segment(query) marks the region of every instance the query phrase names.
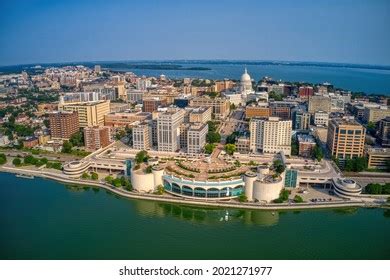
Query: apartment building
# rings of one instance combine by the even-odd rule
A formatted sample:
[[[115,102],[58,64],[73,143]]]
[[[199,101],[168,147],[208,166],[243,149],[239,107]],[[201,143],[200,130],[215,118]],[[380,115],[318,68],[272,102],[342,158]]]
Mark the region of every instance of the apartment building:
[[[101,148],[108,146],[112,141],[111,132],[110,128],[105,126],[93,126],[89,127],[84,127],[84,135],[85,147],[87,150],[94,151]]]
[[[49,114],[49,122],[51,134],[52,139],[57,140],[69,140],[73,134],[77,133],[80,128],[79,123],[78,112],[68,111],[63,111],[59,112],[53,112]]]

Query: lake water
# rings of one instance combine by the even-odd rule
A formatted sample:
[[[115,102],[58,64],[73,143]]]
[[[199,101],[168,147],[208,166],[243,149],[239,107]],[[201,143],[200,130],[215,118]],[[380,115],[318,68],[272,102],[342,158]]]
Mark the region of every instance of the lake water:
[[[311,210],[278,212],[225,209],[210,209],[147,201],[125,199],[98,189],[88,188],[71,188],[53,181],[41,179],[33,180],[18,178],[11,174],[0,173],[0,259],[390,259],[390,245],[388,238],[390,231],[390,210],[377,209]]]
[[[187,67],[204,67],[212,69],[199,71],[195,70],[160,70],[140,69],[118,68],[113,68],[113,70],[131,71],[138,75],[157,76],[164,74],[171,78],[181,78],[188,77],[212,79],[222,79],[226,78],[239,80],[246,66],[251,78],[257,81],[266,76],[274,78],[275,80],[319,83],[328,82],[337,87],[353,91],[362,91],[368,93],[385,94],[390,95],[390,70],[337,67],[310,66],[272,65],[256,65],[234,64],[219,64],[215,63],[211,64],[203,63],[173,63]]]

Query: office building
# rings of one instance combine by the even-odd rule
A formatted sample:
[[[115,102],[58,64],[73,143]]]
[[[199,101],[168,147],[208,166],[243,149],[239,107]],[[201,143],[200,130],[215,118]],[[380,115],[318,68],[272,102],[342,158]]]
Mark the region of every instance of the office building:
[[[314,113],[317,111],[324,111],[330,113],[331,111],[331,100],[329,96],[313,95],[315,96],[310,96],[309,99],[308,112],[313,114]]]
[[[328,126],[329,118],[329,113],[327,112],[322,111],[318,111],[314,113],[313,117],[313,121],[314,125],[319,126]]]
[[[87,150],[94,151],[98,149],[103,148],[107,146],[112,142],[111,139],[111,132],[109,127],[101,126],[92,126],[88,127],[84,127],[84,135],[85,147]]]
[[[307,130],[309,129],[310,121],[310,113],[306,112],[306,111],[298,109],[299,110],[294,110],[292,114],[293,116],[293,128],[296,130]]]
[[[151,113],[136,111],[132,111],[134,112],[115,113],[111,113],[104,116],[104,124],[105,126],[116,127],[121,127],[123,128],[132,126],[136,121],[141,122],[152,119],[152,115]]]
[[[212,114],[212,108],[210,107],[198,107],[192,109],[189,114],[189,122],[194,123],[206,123],[211,120]]]
[[[267,120],[263,119],[255,118],[251,119],[249,126],[250,132],[250,148],[252,152],[257,153],[269,153],[274,154],[283,151],[285,155],[291,155],[291,144],[292,122],[291,120],[282,120],[277,117],[269,117]]]
[[[187,132],[187,153],[192,154],[199,154],[203,152],[204,147],[206,143],[206,136],[208,132],[208,124],[206,123],[194,123],[196,124],[191,124]]]
[[[379,105],[375,107],[365,107],[364,110],[363,120],[365,123],[369,123],[371,122],[376,123],[383,119],[387,118],[385,117],[390,117],[390,110],[387,106],[383,106]]]
[[[378,137],[380,144],[384,147],[390,147],[390,117],[386,117],[386,118],[379,121],[378,126],[379,127],[378,132]]]
[[[332,155],[342,161],[349,158],[362,157],[364,150],[365,132],[365,128],[361,125],[354,119],[348,119],[333,119],[329,121],[329,124],[327,138],[327,146]]]
[[[147,122],[143,122],[133,126],[132,130],[133,148],[139,150],[148,150],[152,148],[152,129],[149,123]]]
[[[143,111],[153,113],[151,112],[157,111],[157,110],[161,105],[162,107],[167,105],[167,102],[165,98],[159,97],[144,97],[143,100]]]
[[[291,115],[292,109],[292,108],[298,105],[298,103],[293,101],[273,101],[269,102],[269,116],[272,117],[278,117],[283,120],[291,120],[292,114]]]
[[[104,126],[104,116],[110,112],[110,101],[106,101],[88,102],[66,103],[59,102],[59,110],[70,111],[74,111],[78,112],[79,126],[82,128],[90,126]]]
[[[301,100],[308,100],[310,96],[313,96],[314,92],[314,91],[313,87],[307,86],[302,86],[298,88],[300,89],[299,90],[298,95]]]
[[[168,108],[168,110],[160,113],[157,122],[157,137],[158,151],[175,152],[180,149],[179,142],[180,144],[180,126],[183,122],[185,113],[183,109],[173,108]]]
[[[299,134],[297,138],[298,139],[299,151],[299,156],[306,157],[311,157],[312,155],[313,150],[316,145],[316,143],[314,137],[311,136],[306,134]]]
[[[73,112],[67,111],[62,111],[60,112],[54,112],[49,114],[49,123],[51,134],[51,138],[59,140],[69,140],[72,135],[78,132],[80,128],[79,124],[78,111]]]
[[[190,102],[190,106],[195,107],[210,107],[212,108],[212,112],[215,116],[215,118],[219,119],[223,119],[227,117],[230,111],[230,104],[228,100],[224,98],[211,98],[208,96],[200,96],[202,97],[197,97],[191,100]]]
[[[387,170],[389,169],[389,165],[388,163],[390,160],[390,149],[388,148],[370,148],[367,150],[368,164],[368,168],[378,169]]]
[[[254,105],[250,105],[246,106],[245,111],[245,117],[246,119],[250,119],[255,117],[262,118],[268,118],[270,115],[270,110],[268,106],[268,103],[264,103],[256,106]]]

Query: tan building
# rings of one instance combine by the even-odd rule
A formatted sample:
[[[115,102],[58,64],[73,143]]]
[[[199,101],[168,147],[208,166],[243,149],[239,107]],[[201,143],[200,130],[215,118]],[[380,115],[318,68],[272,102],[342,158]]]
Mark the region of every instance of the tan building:
[[[331,111],[331,98],[327,96],[315,95],[309,97],[309,101],[308,112],[313,114],[314,113],[318,111],[324,111],[330,113]]]
[[[214,85],[211,88],[212,91],[217,92],[225,91],[225,90],[233,88],[235,85],[235,83],[233,81],[229,80],[224,80],[222,81],[216,81]]]
[[[111,131],[109,127],[101,126],[102,127],[95,126],[93,127],[84,127],[84,135],[85,147],[87,150],[94,151],[101,148],[108,146],[112,141],[111,140]]]
[[[192,154],[198,154],[203,152],[203,149],[206,143],[206,136],[208,132],[208,124],[204,123],[197,123],[195,124],[190,124],[192,125],[188,128],[187,135],[187,153]]]
[[[173,108],[168,108],[168,110],[160,113],[157,122],[157,137],[158,151],[175,152],[180,149],[180,126],[183,122],[185,113],[183,109]]]
[[[227,117],[230,111],[230,103],[227,99],[223,98],[211,98],[207,96],[200,96],[202,97],[197,97],[191,100],[190,102],[190,106],[195,107],[211,107],[216,119],[223,119]]]
[[[91,126],[104,126],[104,116],[110,113],[110,101],[108,100],[106,101],[88,102],[66,103],[64,104],[60,102],[59,106],[59,110],[70,111],[74,111],[78,112],[79,124],[81,128]]]
[[[363,156],[364,149],[365,135],[365,128],[361,125],[354,119],[332,119],[329,123],[327,139],[327,146],[331,153],[331,155],[339,159],[343,160],[348,158],[361,157]]]
[[[134,122],[138,121],[141,122],[152,119],[152,114],[147,112],[143,112],[137,111],[138,112],[118,113],[111,113],[109,114],[104,116],[104,124],[105,126],[116,127],[123,127],[121,128],[132,126]]]
[[[211,120],[212,114],[212,108],[210,107],[200,107],[196,108],[193,108],[189,114],[189,122],[194,123],[206,123]]]
[[[236,151],[239,153],[244,154],[248,154],[250,151],[250,139],[246,137],[240,137],[238,138],[237,138],[235,143],[236,147]]]
[[[291,155],[291,144],[292,124],[292,120],[282,120],[277,117],[269,117],[268,119],[252,118],[249,124],[250,134],[250,150],[255,153],[269,153],[274,154],[283,151],[285,155]]]
[[[388,164],[386,163],[390,161],[390,149],[388,148],[371,148],[367,150],[368,162],[368,168],[383,169],[385,170],[388,169]]]
[[[50,135],[39,135],[38,139],[39,145],[44,145],[51,139]]]
[[[376,123],[381,120],[384,119],[389,116],[390,118],[390,109],[386,106],[379,106],[377,107],[365,107],[364,110],[363,120],[367,123],[371,122]]]
[[[150,124],[146,122],[144,122],[137,125],[132,128],[133,146],[134,149],[142,150],[146,150],[151,149],[152,145],[152,130]]]
[[[73,134],[77,133],[80,129],[79,122],[78,112],[60,111],[62,112],[54,112],[49,114],[49,119],[51,135],[52,139],[65,140],[69,140]]]
[[[316,145],[315,139],[311,136],[309,135],[305,135],[302,134],[298,135],[299,152],[299,156],[306,157],[311,157],[313,150]]]
[[[167,105],[168,103],[166,99],[167,98],[157,97],[144,97],[143,100],[143,111],[153,113],[151,112],[157,111],[157,109],[161,106],[163,107]]]
[[[264,106],[246,106],[245,111],[245,117],[248,119],[256,117],[263,118],[267,118],[270,116],[270,112],[268,106],[266,105]]]

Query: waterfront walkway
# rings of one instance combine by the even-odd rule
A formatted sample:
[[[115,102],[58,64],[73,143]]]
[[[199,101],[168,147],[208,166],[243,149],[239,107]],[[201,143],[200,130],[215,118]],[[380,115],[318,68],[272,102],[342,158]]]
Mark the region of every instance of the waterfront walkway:
[[[102,188],[121,196],[133,199],[140,199],[164,202],[184,204],[203,206],[230,208],[254,209],[263,210],[287,210],[306,209],[329,208],[356,207],[378,207],[383,205],[372,199],[364,201],[362,200],[348,201],[320,202],[315,203],[309,202],[294,204],[285,203],[275,204],[243,203],[232,201],[199,200],[189,199],[180,197],[138,193],[126,191],[122,189],[116,188],[104,182],[97,182],[89,180],[72,179],[63,174],[53,173],[45,171],[41,171],[29,170],[20,168],[6,167],[0,167],[0,171],[17,174],[30,175],[54,180],[70,184],[93,186]]]

